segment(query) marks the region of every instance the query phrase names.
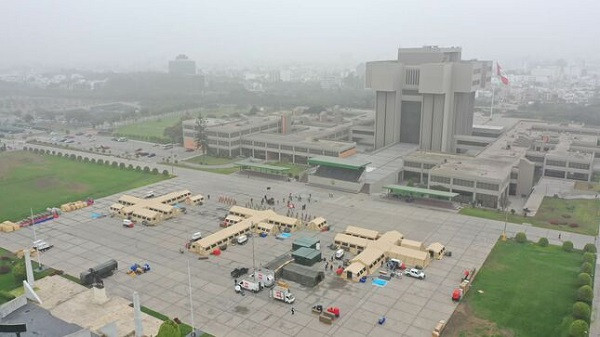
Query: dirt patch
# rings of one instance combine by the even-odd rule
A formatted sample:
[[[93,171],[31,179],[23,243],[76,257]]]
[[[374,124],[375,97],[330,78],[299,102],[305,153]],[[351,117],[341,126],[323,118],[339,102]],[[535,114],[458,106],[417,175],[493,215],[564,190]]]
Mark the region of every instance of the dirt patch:
[[[46,177],[42,177],[35,180],[34,184],[37,189],[42,189],[42,190],[51,188],[55,188],[60,185],[60,181],[55,177],[47,176]]]
[[[496,324],[487,320],[476,317],[473,313],[469,305],[465,302],[461,302],[451,317],[442,334],[443,337],[514,337],[515,335],[512,331],[498,328]]]
[[[52,176],[46,176],[38,178],[34,182],[35,188],[42,190],[52,189],[56,189],[58,188],[63,189],[75,194],[79,194],[84,193],[89,190],[89,186],[85,184],[76,182],[66,182]]]

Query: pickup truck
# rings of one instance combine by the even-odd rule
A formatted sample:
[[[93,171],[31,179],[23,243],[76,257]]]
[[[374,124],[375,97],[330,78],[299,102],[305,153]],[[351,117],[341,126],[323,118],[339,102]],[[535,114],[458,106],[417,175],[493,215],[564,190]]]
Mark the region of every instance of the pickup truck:
[[[405,275],[408,276],[415,278],[421,279],[422,280],[426,278],[425,274],[422,270],[414,268],[412,268],[410,269],[405,271]]]

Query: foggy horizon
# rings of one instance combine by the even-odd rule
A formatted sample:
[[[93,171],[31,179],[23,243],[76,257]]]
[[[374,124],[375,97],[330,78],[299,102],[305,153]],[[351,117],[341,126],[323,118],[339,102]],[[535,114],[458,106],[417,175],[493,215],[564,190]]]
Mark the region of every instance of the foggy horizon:
[[[468,1],[409,3],[390,1],[333,1],[325,3],[310,0],[297,4],[272,1],[201,3],[186,1],[163,2],[150,5],[140,1],[120,2],[116,1],[86,2],[67,0],[57,5],[53,1],[0,3],[0,26],[6,33],[0,39],[3,51],[0,68],[25,67],[59,67],[142,71],[147,70],[166,70],[167,62],[179,54],[185,54],[197,62],[199,68],[215,65],[246,66],[273,66],[296,63],[335,64],[352,67],[365,61],[395,59],[398,47],[417,47],[425,45],[458,46],[463,47],[463,58],[498,60],[505,63],[515,63],[528,58],[549,60],[561,58],[594,61],[600,51],[600,45],[593,43],[599,30],[593,24],[594,15],[600,11],[600,3],[584,1],[576,6],[565,7],[563,2],[553,1],[520,2],[512,0],[501,3]]]

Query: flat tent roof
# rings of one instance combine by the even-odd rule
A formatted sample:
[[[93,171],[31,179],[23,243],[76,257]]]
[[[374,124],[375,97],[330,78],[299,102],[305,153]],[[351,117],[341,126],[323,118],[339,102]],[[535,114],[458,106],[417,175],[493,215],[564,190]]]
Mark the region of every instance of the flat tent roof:
[[[367,166],[371,162],[365,161],[361,161],[349,159],[332,157],[318,156],[320,157],[312,157],[308,159],[308,163],[312,165],[319,165],[331,167],[341,168],[354,170],[358,170]]]
[[[385,185],[384,188],[395,194],[406,195],[412,195],[431,196],[440,198],[451,199],[459,195],[458,193],[442,191],[413,187],[398,185]]]

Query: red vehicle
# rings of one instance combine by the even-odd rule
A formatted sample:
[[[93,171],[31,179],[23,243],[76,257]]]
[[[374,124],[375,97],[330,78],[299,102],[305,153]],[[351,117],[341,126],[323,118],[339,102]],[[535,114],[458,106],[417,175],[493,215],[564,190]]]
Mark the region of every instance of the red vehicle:
[[[455,288],[452,294],[452,300],[456,302],[460,301],[460,298],[461,300],[463,294],[463,290],[459,288]]]
[[[327,310],[327,312],[329,312],[333,314],[337,317],[341,316],[340,315],[340,311],[339,307],[329,307]]]
[[[123,227],[132,228],[134,227],[135,223],[135,222],[128,219],[124,219],[123,222]]]

